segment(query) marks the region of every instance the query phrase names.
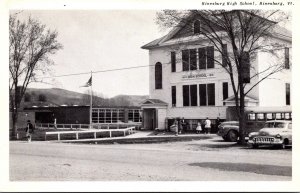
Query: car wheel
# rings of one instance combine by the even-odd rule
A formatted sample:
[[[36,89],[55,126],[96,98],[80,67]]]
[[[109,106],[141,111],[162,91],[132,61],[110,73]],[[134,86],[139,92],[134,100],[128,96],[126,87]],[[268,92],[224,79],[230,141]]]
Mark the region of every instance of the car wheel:
[[[282,144],[281,143],[281,148],[284,149],[286,149],[288,144],[288,140],[286,138]]]
[[[226,136],[222,136],[223,140],[226,141],[227,141],[227,137]]]
[[[227,140],[231,142],[236,142],[238,138],[238,133],[236,131],[232,130],[230,130],[227,135]]]
[[[257,149],[259,146],[256,144],[252,144],[252,148],[255,149]]]

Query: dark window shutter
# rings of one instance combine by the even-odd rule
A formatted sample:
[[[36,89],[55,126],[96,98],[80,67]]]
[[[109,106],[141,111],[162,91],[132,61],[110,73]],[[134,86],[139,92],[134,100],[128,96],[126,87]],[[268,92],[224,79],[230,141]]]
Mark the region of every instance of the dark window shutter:
[[[222,64],[223,66],[227,66],[227,59],[226,59],[228,56],[227,44],[222,44]]]
[[[286,105],[290,105],[291,104],[290,101],[290,84],[288,83],[286,83]]]
[[[197,68],[197,60],[196,62],[197,58],[196,49],[190,49],[190,70],[196,70]]]
[[[172,72],[176,72],[176,53],[175,52],[171,52],[171,70]]]
[[[199,57],[199,69],[206,69],[206,49],[204,48],[200,48],[198,49]]]
[[[214,47],[212,46],[208,47],[207,48],[207,68],[214,68]]]
[[[285,50],[285,69],[289,69],[290,68],[289,61],[289,48],[286,47]]]
[[[190,85],[190,92],[191,106],[197,106],[197,94],[198,96],[197,89],[197,85]]]
[[[176,106],[176,86],[172,86],[171,88],[172,92],[171,90],[172,94],[171,92],[172,96],[172,106]]]
[[[199,87],[199,94],[200,98],[199,96],[200,100],[200,106],[206,106],[207,102],[206,104],[206,84],[200,84]]]
[[[183,85],[183,106],[190,106],[189,99],[189,85]]]
[[[215,105],[215,84],[207,84],[207,93],[208,101],[208,105]]]
[[[185,71],[189,71],[189,50],[183,50],[182,53],[182,70]]]
[[[249,52],[244,52],[242,55],[241,66],[242,74],[241,72],[242,78],[244,83],[250,83],[250,59]]]
[[[156,62],[155,69],[155,89],[162,89],[162,65],[159,61],[157,64]]]
[[[228,97],[228,82],[223,82],[223,100],[227,99]],[[223,102],[223,105],[225,105],[225,102]]]

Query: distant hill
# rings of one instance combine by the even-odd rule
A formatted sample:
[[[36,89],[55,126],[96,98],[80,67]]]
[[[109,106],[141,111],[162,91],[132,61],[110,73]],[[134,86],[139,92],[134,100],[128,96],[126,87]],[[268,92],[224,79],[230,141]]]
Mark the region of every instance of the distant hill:
[[[59,106],[64,104],[67,105],[89,105],[90,101],[90,96],[87,94],[80,93],[63,89],[57,88],[46,89],[28,88],[24,97],[24,104],[23,102],[24,107],[30,107],[35,105],[38,106]],[[105,98],[97,96],[93,96],[93,105],[106,106],[139,106],[141,102],[150,97],[147,95],[119,95],[112,98]]]

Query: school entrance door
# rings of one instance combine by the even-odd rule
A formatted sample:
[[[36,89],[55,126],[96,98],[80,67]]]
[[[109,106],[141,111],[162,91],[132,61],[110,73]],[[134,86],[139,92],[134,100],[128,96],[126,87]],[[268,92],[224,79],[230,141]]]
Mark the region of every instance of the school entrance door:
[[[148,99],[142,103],[141,108],[143,111],[143,128],[146,130],[152,130],[157,129],[161,130],[165,129],[165,122],[167,111],[167,103],[164,102],[158,99]]]

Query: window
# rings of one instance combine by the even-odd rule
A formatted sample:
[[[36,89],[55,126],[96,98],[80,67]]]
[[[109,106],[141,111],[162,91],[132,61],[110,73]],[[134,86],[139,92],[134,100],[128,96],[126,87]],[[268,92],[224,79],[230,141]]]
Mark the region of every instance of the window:
[[[183,85],[183,106],[197,106],[197,85]]]
[[[200,84],[199,87],[199,94],[200,102],[200,106],[206,106],[207,102],[206,104],[206,84]]]
[[[162,65],[159,61],[157,64],[156,62],[155,69],[155,89],[162,89]]]
[[[222,64],[223,66],[227,66],[227,59],[228,55],[227,44],[222,44]]]
[[[260,120],[264,120],[265,118],[264,119],[264,114],[262,113],[258,113],[257,115],[257,119]]]
[[[208,105],[215,105],[215,85],[213,84],[207,84],[207,91]]]
[[[171,70],[172,72],[176,72],[176,53],[175,52],[171,52]]]
[[[290,69],[289,58],[289,48],[285,47],[285,65],[284,63],[285,69]]]
[[[214,67],[214,47],[212,46],[208,47],[200,48],[198,49],[199,61],[199,69],[215,68]]]
[[[201,106],[215,105],[215,84],[211,83],[213,84],[200,84],[199,87],[200,105]]]
[[[191,106],[197,106],[197,85],[190,85],[190,96]]]
[[[171,88],[172,102],[172,106],[175,107],[176,105],[176,86],[172,86]]]
[[[286,105],[290,105],[290,83],[286,83]]]
[[[142,112],[143,111],[136,109],[130,109],[132,110],[128,110],[128,121],[137,122],[142,122],[142,116],[141,118]]]
[[[189,99],[189,85],[183,85],[183,106],[190,106]]]
[[[255,120],[255,114],[253,113],[249,113],[248,116],[248,120]]]
[[[183,50],[182,53],[182,67],[183,71],[196,70],[197,68],[197,56],[196,49],[190,49],[188,50]]]
[[[197,19],[194,23],[194,27],[193,25],[194,29],[194,34],[199,34],[200,32],[200,21],[198,20]]]
[[[228,97],[228,82],[223,82],[223,87],[222,85],[223,93],[223,100],[227,99]],[[223,105],[225,105],[225,102],[223,102]]]

